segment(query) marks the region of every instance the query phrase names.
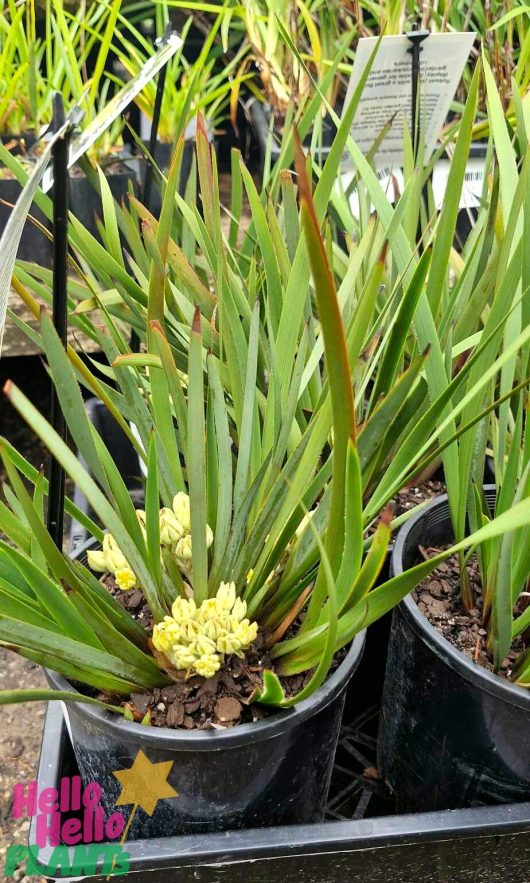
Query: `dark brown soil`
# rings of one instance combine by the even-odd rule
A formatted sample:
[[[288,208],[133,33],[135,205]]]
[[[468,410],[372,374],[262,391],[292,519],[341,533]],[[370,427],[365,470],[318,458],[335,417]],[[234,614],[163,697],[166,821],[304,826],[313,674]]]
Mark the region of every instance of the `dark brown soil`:
[[[430,499],[446,492],[445,484],[441,481],[436,479],[430,479],[409,486],[398,492],[394,500],[394,518]]]
[[[493,665],[487,649],[487,631],[483,624],[482,611],[483,606],[482,589],[477,559],[473,557],[468,566],[468,572],[476,606],[469,612],[465,610],[460,599],[460,576],[458,556],[453,556],[435,570],[431,576],[412,593],[420,611],[429,621],[450,643],[476,663],[489,671],[493,671]],[[527,647],[521,636],[514,643],[498,674],[506,679],[510,679],[515,659]],[[430,547],[425,549],[420,549],[423,557],[430,558],[440,553],[443,549]]]
[[[255,689],[263,684],[263,673],[265,669],[274,669],[274,664],[264,646],[264,637],[258,634],[258,639],[245,653],[244,658],[229,656],[216,676],[206,680],[199,676],[184,677],[173,685],[140,693],[132,694],[131,701],[122,703],[130,710],[135,720],[161,727],[188,729],[201,729],[224,728],[261,719],[278,712],[276,708],[271,709],[251,703]],[[106,576],[103,581],[107,588],[127,611],[150,632],[153,623],[152,617],[142,592],[138,590],[124,592],[117,588],[111,576]],[[294,696],[306,685],[312,675],[311,671],[302,674],[280,678],[286,697]],[[338,666],[346,654],[345,649],[335,655],[332,671]]]
[[[272,668],[268,656],[253,645],[241,659],[236,656],[229,656],[219,672],[213,677],[206,680],[196,675],[180,680],[171,686],[131,695],[131,703],[124,703],[132,712],[136,720],[141,721],[147,715],[145,722],[155,726],[185,729],[222,729],[244,723],[249,723],[266,717],[271,713],[277,713],[277,709],[268,710],[262,706],[250,703],[256,688],[262,685],[263,668]],[[286,695],[291,696],[299,692],[311,677],[311,673],[281,679]]]
[[[430,479],[410,485],[398,492],[392,501],[393,509],[393,517],[395,518],[413,509],[417,506],[437,496],[446,492],[446,486],[442,481],[435,479]],[[378,520],[372,523],[368,530],[368,534],[373,534],[377,528]]]

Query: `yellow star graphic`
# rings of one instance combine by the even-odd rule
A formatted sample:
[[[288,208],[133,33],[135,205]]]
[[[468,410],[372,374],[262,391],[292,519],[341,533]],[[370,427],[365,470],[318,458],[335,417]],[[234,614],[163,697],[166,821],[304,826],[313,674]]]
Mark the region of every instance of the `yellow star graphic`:
[[[151,817],[159,800],[178,796],[178,793],[166,780],[173,765],[172,761],[152,763],[140,749],[130,769],[112,772],[122,786],[122,790],[116,804],[118,806],[133,804],[135,809],[139,806]]]

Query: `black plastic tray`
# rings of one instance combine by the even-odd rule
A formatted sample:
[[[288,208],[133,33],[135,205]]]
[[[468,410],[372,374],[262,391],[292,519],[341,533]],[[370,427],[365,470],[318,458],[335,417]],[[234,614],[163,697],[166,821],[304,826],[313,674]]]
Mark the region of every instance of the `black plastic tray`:
[[[131,871],[125,876],[163,883],[255,883],[343,883],[386,883],[390,880],[396,883],[468,883],[527,883],[530,879],[530,857],[528,836],[530,832],[530,803],[405,815],[385,815],[359,818],[373,806],[385,810],[384,798],[377,795],[379,785],[364,781],[361,772],[367,760],[363,746],[371,723],[369,710],[353,723],[346,725],[338,751],[329,805],[329,817],[338,819],[312,825],[282,827],[127,842]],[[50,703],[45,724],[38,778],[38,792],[49,787],[56,788],[61,777],[74,775],[77,771],[59,703]],[[39,856],[44,869],[50,860],[52,848],[42,849]],[[35,842],[34,823],[28,840]],[[372,747],[369,737],[366,754],[371,755]],[[104,880],[103,876],[77,879]]]

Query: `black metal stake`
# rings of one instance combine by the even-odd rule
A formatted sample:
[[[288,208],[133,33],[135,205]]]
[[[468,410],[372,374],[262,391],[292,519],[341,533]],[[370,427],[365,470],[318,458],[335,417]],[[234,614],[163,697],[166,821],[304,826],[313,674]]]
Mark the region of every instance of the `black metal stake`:
[[[68,164],[69,146],[71,130],[67,129],[63,138],[58,139],[53,149],[53,320],[55,328],[64,346],[67,346],[67,273],[68,239],[67,235],[69,184]],[[65,476],[64,470],[53,456],[49,459],[49,486],[47,520],[48,530],[57,546],[62,549],[63,539]],[[51,392],[51,410],[50,421],[52,426],[62,439],[66,439],[66,424],[53,382]],[[55,132],[63,125],[65,118],[62,96],[55,92],[53,105],[54,109],[53,127]]]
[[[415,160],[417,159],[419,147],[419,142],[421,131],[420,123],[421,123],[419,103],[418,105],[420,73],[421,69],[420,54],[423,50],[422,49],[421,43],[430,36],[430,30],[419,30],[416,25],[412,31],[406,34],[407,39],[412,43],[411,47],[407,50],[412,56],[412,85],[411,126],[411,133]]]
[[[155,162],[156,164],[156,151],[158,131],[167,72],[167,65],[164,65],[158,77],[149,141],[149,153],[142,195],[142,203],[148,210],[150,205]],[[132,352],[138,352],[140,345],[140,339],[134,328],[131,333],[130,342],[130,348]]]

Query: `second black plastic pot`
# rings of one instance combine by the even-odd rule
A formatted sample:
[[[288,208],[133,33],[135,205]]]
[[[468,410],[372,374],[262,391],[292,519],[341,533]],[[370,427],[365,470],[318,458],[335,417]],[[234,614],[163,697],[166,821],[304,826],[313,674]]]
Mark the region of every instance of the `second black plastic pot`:
[[[70,210],[75,216],[92,235],[99,239],[96,218],[103,219],[103,210],[100,196],[86,176],[82,175],[70,175]],[[131,182],[134,188],[136,181],[136,175],[124,165],[122,170],[109,173],[106,176],[112,195],[119,204],[126,198]]]
[[[229,729],[188,731],[141,726],[90,704],[67,703],[66,723],[84,784],[97,781],[102,790],[101,802],[108,814],[113,811],[121,787],[112,772],[130,768],[140,748],[152,763],[173,761],[168,780],[178,793],[177,797],[159,801],[152,818],[139,809],[132,824],[130,838],[154,837],[322,821],[324,814],[348,681],[359,664],[366,636],[362,633],[354,639],[345,659],[315,694],[292,708],[258,721]],[[55,689],[72,689],[61,675],[48,671],[49,682]],[[75,555],[82,561],[86,556],[86,546]]]
[[[394,611],[384,688],[379,746],[379,764],[396,796],[399,811],[423,811],[516,802],[530,799],[530,694],[478,665],[448,642],[423,616],[410,596]],[[418,560],[418,546],[440,546],[453,541],[447,495],[438,498],[404,526],[396,538],[391,563],[392,572],[398,575]],[[495,487],[487,487],[486,495],[490,504],[494,501]]]
[[[260,164],[263,168],[267,151],[270,134],[272,112],[269,105],[265,105],[256,99],[252,99],[247,106],[247,111],[259,145]],[[336,127],[328,115],[323,122],[322,143],[317,146],[313,154],[318,163],[323,165],[331,149],[337,131]],[[281,153],[281,134],[273,127],[274,136],[270,147],[272,164],[277,161]],[[304,139],[304,147],[311,148],[311,133]],[[335,110],[340,117],[342,110],[339,105]]]
[[[29,261],[37,263],[41,266],[50,267],[52,263],[52,245],[50,240],[29,218],[25,224],[17,253],[17,257],[21,260]],[[12,207],[16,202],[21,192],[21,186],[16,179],[4,178],[0,180],[0,235],[2,234],[12,211]],[[30,215],[34,218],[46,229],[51,229],[47,218],[34,203],[30,210]]]

